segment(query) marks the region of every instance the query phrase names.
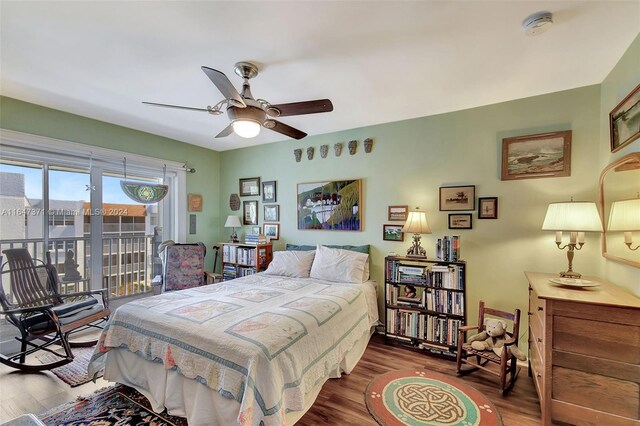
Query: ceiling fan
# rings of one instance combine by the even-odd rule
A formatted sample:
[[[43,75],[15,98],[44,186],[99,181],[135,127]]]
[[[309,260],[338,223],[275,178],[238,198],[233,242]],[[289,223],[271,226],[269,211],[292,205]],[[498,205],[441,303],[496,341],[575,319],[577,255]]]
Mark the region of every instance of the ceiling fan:
[[[203,108],[189,107],[149,102],[142,103],[156,106],[208,112],[213,115],[219,115],[223,113],[223,107],[226,107],[226,112],[231,122],[227,127],[217,134],[216,138],[225,137],[234,132],[239,136],[246,138],[258,136],[261,126],[295,139],[301,139],[305,137],[306,133],[274,119],[271,117],[279,117],[328,112],[333,111],[333,105],[329,99],[324,99],[273,105],[263,99],[254,99],[250,89],[249,79],[256,77],[259,69],[253,64],[248,62],[237,62],[234,68],[234,72],[243,79],[242,93],[238,92],[225,74],[217,70],[204,66],[200,67],[222,94],[226,98],[214,105]]]

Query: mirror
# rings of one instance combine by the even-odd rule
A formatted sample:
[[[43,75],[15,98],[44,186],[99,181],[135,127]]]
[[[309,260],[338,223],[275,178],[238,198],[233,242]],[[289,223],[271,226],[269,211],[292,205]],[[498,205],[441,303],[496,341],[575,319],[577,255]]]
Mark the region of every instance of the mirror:
[[[607,231],[611,205],[615,201],[637,198],[640,192],[640,152],[628,154],[605,167],[600,177],[600,210],[604,231],[602,238],[602,255],[606,258],[640,268],[640,249],[633,251],[625,244],[625,233],[620,231]],[[640,231],[632,232],[633,241],[632,248],[640,245]]]

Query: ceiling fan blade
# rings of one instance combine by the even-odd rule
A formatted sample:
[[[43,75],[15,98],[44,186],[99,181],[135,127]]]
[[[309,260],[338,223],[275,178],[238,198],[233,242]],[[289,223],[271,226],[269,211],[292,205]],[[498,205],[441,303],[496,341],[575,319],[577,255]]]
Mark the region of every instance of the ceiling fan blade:
[[[217,70],[208,67],[202,66],[201,68],[214,84],[223,95],[226,99],[235,101],[236,105],[233,106],[246,107],[246,105],[244,101],[238,92],[225,74]]]
[[[292,127],[279,121],[270,119],[265,123],[269,123],[265,127],[277,132],[295,139],[303,139],[308,134]]]
[[[155,103],[151,102],[147,102],[144,101],[141,103],[145,104],[162,107],[173,108],[190,110],[197,111],[201,111],[208,112],[209,110],[205,108],[199,108],[182,106],[166,104]]]
[[[329,99],[320,99],[322,100],[317,100],[271,105],[267,108],[267,113],[272,116],[285,116],[300,115],[318,113],[333,111],[333,105]],[[278,114],[272,110],[274,108],[281,112]]]
[[[218,134],[214,137],[216,138],[220,138],[228,136],[232,133],[233,133],[233,129],[232,124],[230,124]]]

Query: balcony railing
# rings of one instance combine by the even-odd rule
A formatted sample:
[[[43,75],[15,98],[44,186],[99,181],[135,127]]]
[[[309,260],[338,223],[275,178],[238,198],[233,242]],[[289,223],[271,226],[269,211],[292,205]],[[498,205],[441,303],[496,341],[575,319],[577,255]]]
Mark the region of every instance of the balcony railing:
[[[160,271],[154,270],[155,261],[153,256],[155,252],[152,236],[102,236],[102,285],[97,287],[108,288],[110,297],[115,298],[151,292],[151,278]],[[58,272],[61,293],[67,293],[91,289],[91,246],[89,237],[76,237],[72,238],[49,238],[49,245],[45,247],[44,239],[32,239],[0,240],[0,250],[12,248],[27,248],[33,258],[44,260],[46,251],[51,252],[51,259]],[[67,279],[72,274],[65,270],[66,251],[73,250],[74,260],[81,279]],[[11,295],[9,278],[6,274],[3,278],[4,290],[6,294]]]

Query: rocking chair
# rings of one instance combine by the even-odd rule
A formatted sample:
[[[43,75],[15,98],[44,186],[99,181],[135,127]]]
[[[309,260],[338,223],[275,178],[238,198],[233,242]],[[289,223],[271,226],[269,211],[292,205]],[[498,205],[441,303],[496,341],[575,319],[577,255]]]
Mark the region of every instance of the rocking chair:
[[[106,289],[65,294],[60,294],[57,271],[51,263],[50,253],[46,254],[47,260],[46,264],[38,260],[38,265],[25,248],[16,248],[3,251],[7,258],[7,262],[3,264],[0,276],[0,296],[1,314],[5,315],[8,322],[18,328],[20,335],[15,337],[21,344],[20,352],[10,355],[0,354],[0,362],[13,368],[31,372],[53,369],[71,362],[75,358],[70,347],[94,346],[98,339],[85,342],[69,342],[69,335],[92,327],[103,328],[98,325],[107,320],[110,314]],[[45,364],[27,362],[27,356],[41,350],[54,354],[59,359]],[[7,275],[10,281],[8,286],[9,294],[6,293],[1,279]],[[62,346],[64,353],[57,352],[48,347],[55,344]],[[100,301],[95,296],[100,295]]]
[[[479,317],[477,326],[463,326],[458,328],[457,365],[456,371],[458,375],[465,375],[480,369],[495,375],[499,377],[501,391],[503,396],[507,394],[514,384],[520,369],[517,365],[517,358],[509,351],[509,347],[518,345],[520,310],[516,309],[513,313],[507,312],[485,307],[484,301],[479,301]],[[465,343],[465,335],[467,331],[474,330],[481,334],[485,329],[485,315],[505,319],[512,322],[514,331],[506,333],[506,339],[500,356],[490,350],[475,350],[469,343]],[[487,363],[497,364],[497,368],[488,368]],[[462,364],[467,364],[468,368],[462,368]],[[473,360],[468,360],[469,356]]]

